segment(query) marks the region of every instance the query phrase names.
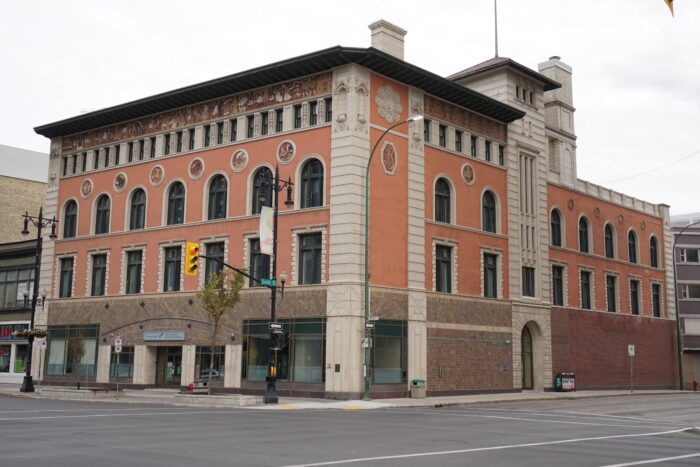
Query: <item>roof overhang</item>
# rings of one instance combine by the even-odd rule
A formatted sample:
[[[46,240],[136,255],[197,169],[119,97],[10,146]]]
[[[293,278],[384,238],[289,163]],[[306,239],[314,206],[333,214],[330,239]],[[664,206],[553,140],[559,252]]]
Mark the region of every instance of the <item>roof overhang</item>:
[[[392,79],[423,90],[432,95],[504,123],[508,123],[523,117],[524,112],[474,91],[374,48],[352,48],[337,46],[197,84],[43,125],[34,128],[36,133],[51,138],[73,134],[146,116],[181,107],[317,73],[348,64],[355,63]]]
[[[544,91],[549,91],[555,89],[561,88],[561,84],[558,82],[549,78],[544,75],[533,70],[511,59],[502,59],[504,60],[497,61],[485,66],[478,66],[473,67],[473,71],[469,71],[470,69],[451,75],[448,79],[459,81],[467,78],[471,78],[478,75],[504,67],[509,67],[537,81],[541,82],[544,86]]]

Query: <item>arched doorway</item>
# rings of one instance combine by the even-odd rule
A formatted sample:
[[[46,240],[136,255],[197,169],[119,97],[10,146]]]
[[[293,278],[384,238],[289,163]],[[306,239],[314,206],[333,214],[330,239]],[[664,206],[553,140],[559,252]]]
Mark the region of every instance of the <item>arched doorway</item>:
[[[533,349],[532,334],[526,325],[522,330],[521,339],[521,351],[522,373],[522,389],[534,389],[533,366]]]

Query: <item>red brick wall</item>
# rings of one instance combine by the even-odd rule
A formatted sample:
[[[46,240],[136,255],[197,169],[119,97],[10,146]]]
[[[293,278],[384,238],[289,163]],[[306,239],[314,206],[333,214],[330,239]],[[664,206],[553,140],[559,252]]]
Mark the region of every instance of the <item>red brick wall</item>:
[[[635,344],[634,371],[634,387],[673,387],[677,382],[677,361],[675,357],[675,322],[668,320],[662,320],[610,313],[553,308],[552,313],[552,335],[553,375],[562,372],[575,372],[577,388],[628,388],[630,384],[630,358],[628,354],[628,344]]]
[[[428,328],[427,358],[428,362],[427,391],[433,395],[479,391],[479,392],[512,390],[511,334],[500,333]],[[503,371],[503,362],[507,362],[507,371]]]

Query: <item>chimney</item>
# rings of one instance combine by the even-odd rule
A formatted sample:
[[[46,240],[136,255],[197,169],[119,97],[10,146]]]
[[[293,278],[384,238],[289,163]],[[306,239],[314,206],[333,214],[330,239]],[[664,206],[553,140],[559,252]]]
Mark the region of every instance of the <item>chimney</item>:
[[[369,25],[371,32],[371,46],[400,59],[404,61],[404,37],[407,31],[387,21],[381,19]]]
[[[538,69],[541,74],[561,84],[561,88],[552,90],[545,93],[545,103],[553,101],[559,101],[573,107],[572,86],[572,67],[561,61],[560,56],[552,56],[546,61],[538,64]]]

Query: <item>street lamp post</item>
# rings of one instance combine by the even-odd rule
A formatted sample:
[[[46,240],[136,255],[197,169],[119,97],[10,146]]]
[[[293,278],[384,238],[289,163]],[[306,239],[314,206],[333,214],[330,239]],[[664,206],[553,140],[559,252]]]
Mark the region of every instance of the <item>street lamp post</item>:
[[[42,229],[51,224],[51,232],[49,236],[52,240],[56,238],[56,226],[57,222],[55,216],[51,219],[43,218],[43,208],[40,208],[39,217],[31,216],[25,211],[23,231],[21,231],[22,235],[29,235],[28,225],[30,221],[37,229],[37,238],[34,279],[34,283],[31,306],[31,315],[30,326],[27,338],[28,342],[28,351],[25,376],[22,384],[20,388],[20,392],[34,392],[34,386],[31,373],[32,355],[33,351],[35,314],[39,290],[40,273],[41,265],[42,244],[43,240],[42,235]]]
[[[369,345],[370,339],[370,329],[367,325],[370,317],[369,275],[369,232],[370,210],[369,195],[370,173],[370,167],[375,151],[382,140],[391,130],[403,124],[423,119],[423,115],[415,115],[404,121],[399,122],[386,129],[378,139],[373,146],[367,163],[365,177],[365,201],[364,222],[365,226],[364,239],[364,300],[365,322],[365,332],[366,344],[364,350],[364,367],[363,371],[364,383],[363,400],[371,400],[370,373],[370,349]]]
[[[288,207],[293,207],[292,194],[292,188],[293,184],[290,177],[287,181],[279,180],[279,169],[276,164],[274,178],[266,171],[261,174],[264,180],[264,184],[270,187],[273,192],[273,248],[271,261],[272,263],[272,273],[271,278],[274,282],[270,288],[271,292],[271,300],[270,323],[275,323],[276,315],[276,302],[277,256],[278,220],[279,209],[278,208],[279,192],[286,188],[287,190],[287,198],[284,205]],[[273,344],[276,329],[270,328],[270,342],[266,391],[262,401],[266,404],[274,404],[278,403],[278,397],[276,391],[277,355],[277,348]],[[263,204],[267,201],[266,189],[260,189],[259,201]],[[284,281],[287,275],[283,273],[281,280]]]
[[[686,225],[676,236],[675,236],[672,249],[673,279],[676,315],[676,335],[678,358],[679,380],[679,390],[683,390],[684,386],[683,365],[682,359],[683,353],[680,325],[680,313],[678,296],[679,292],[677,283],[676,260],[676,244],[685,230],[695,225],[699,225],[700,221]]]

